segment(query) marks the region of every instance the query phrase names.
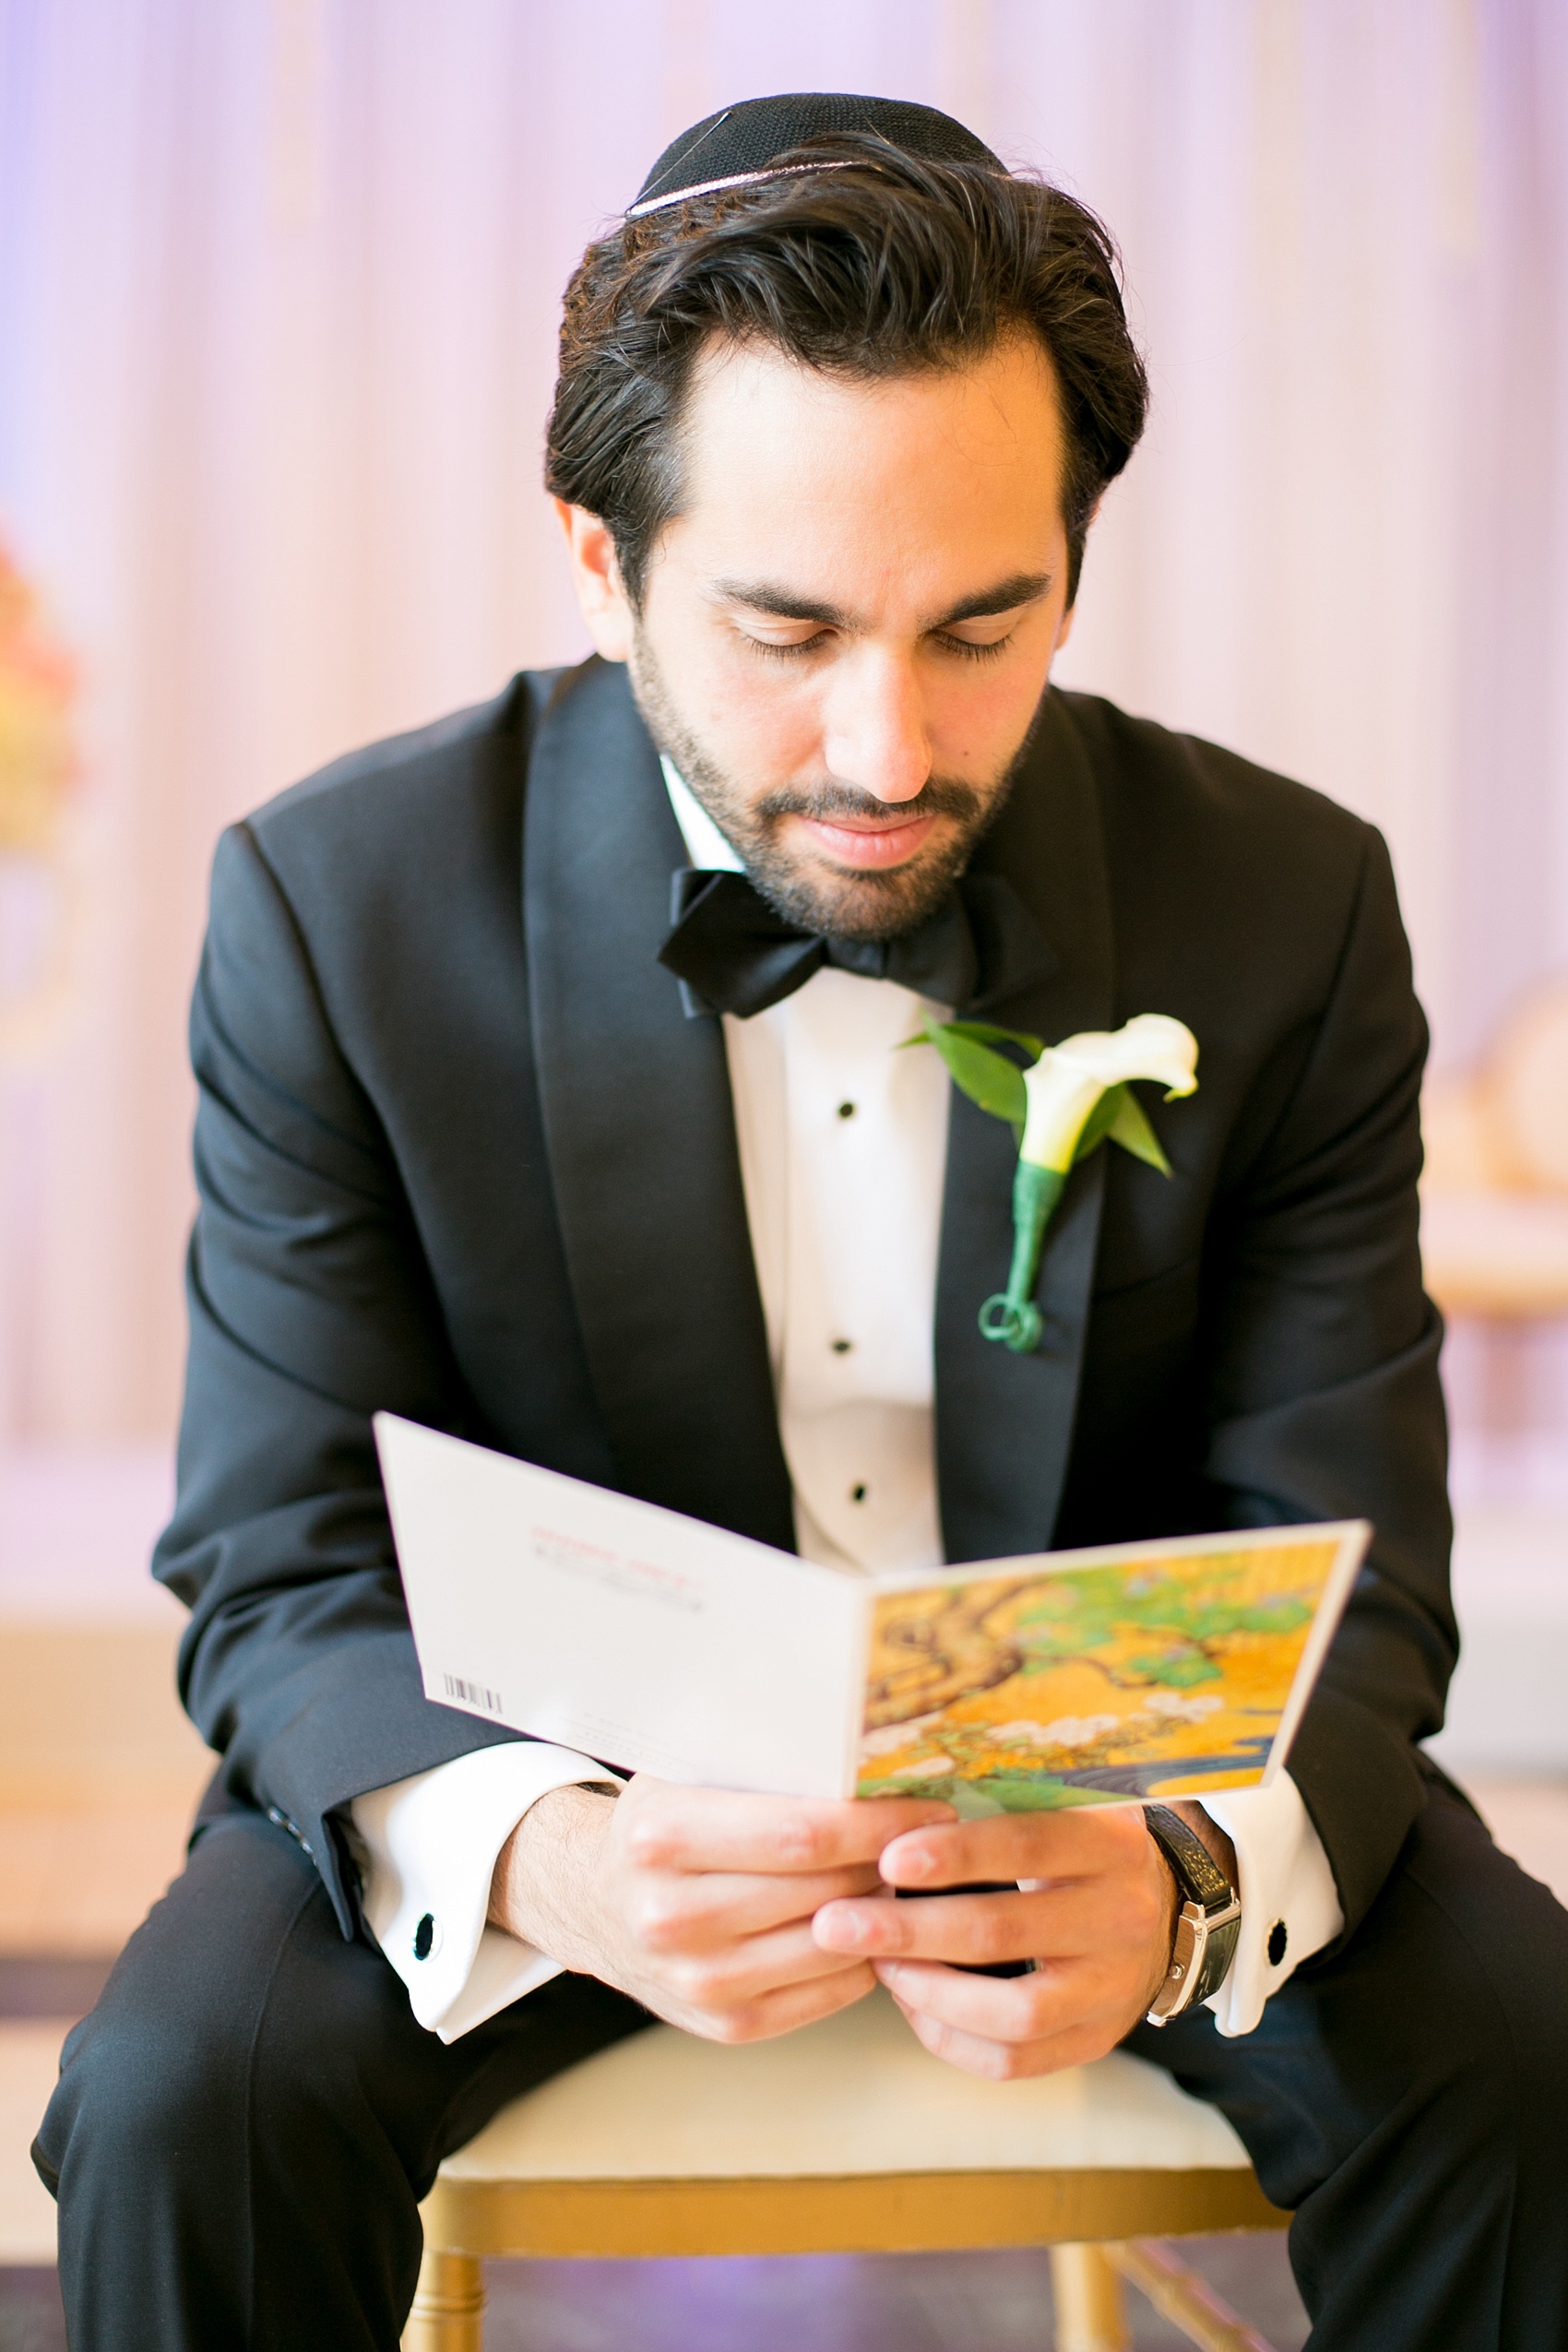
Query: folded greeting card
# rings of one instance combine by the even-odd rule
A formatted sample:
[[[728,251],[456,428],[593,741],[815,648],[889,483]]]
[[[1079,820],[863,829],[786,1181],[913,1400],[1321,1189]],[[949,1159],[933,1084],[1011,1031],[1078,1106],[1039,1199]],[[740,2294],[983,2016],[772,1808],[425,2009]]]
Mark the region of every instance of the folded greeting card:
[[[383,1414],[375,1431],[426,1696],[617,1765],[692,1784],[821,1796],[931,1794],[970,1814],[1188,1795],[1268,1783],[1281,1767],[1371,1533],[1364,1521],[1189,1536],[877,1577],[808,1562],[739,1536]]]

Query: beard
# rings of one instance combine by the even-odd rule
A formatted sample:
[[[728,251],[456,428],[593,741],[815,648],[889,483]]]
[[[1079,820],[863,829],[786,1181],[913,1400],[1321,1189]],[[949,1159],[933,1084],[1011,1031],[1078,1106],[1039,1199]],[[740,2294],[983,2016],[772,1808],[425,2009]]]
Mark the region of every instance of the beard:
[[[655,742],[735,850],[755,889],[782,918],[802,929],[848,940],[885,941],[916,929],[935,912],[968,865],[979,841],[1002,811],[1026,755],[1032,726],[997,777],[984,787],[952,778],[930,777],[918,795],[897,805],[900,819],[941,817],[951,821],[935,840],[897,868],[827,873],[789,847],[788,820],[796,816],[821,821],[886,819],[889,805],[870,792],[826,777],[814,788],[782,787],[758,795],[720,767],[677,710],[644,632],[637,629],[628,667],[635,699]]]

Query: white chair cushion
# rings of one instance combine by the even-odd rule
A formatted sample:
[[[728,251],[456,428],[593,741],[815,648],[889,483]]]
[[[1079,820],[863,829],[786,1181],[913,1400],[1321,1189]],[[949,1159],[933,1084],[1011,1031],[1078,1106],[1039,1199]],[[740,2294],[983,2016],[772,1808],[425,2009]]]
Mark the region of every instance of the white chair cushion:
[[[797,2177],[929,2171],[1114,2168],[1194,2170],[1246,2168],[1247,2155],[1221,2115],[1182,2093],[1160,2070],[1118,2051],[1090,2066],[1009,2084],[982,2081],[932,2058],[917,2041],[889,1997],[880,1992],[823,2023],[771,2041],[730,2048],[698,2039],[658,2025],[591,2058],[513,2104],[442,2168],[445,2179],[468,2181]]]

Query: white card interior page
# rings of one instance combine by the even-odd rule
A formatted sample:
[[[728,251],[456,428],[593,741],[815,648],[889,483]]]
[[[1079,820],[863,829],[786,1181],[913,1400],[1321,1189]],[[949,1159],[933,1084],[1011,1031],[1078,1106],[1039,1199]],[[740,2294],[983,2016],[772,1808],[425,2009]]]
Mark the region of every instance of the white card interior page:
[[[425,1696],[624,1767],[690,1784],[826,1797],[850,1793],[860,1730],[866,1634],[866,1589],[859,1580],[689,1519],[382,1413],[374,1426]]]

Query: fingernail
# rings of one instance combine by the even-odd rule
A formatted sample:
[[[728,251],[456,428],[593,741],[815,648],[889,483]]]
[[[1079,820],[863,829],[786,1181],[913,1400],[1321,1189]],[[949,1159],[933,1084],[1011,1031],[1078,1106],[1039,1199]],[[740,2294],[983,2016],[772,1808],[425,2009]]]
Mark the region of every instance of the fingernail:
[[[859,1950],[868,1940],[868,1924],[861,1914],[846,1904],[836,1905],[831,1915],[824,1923],[834,1948],[848,1951]]]

